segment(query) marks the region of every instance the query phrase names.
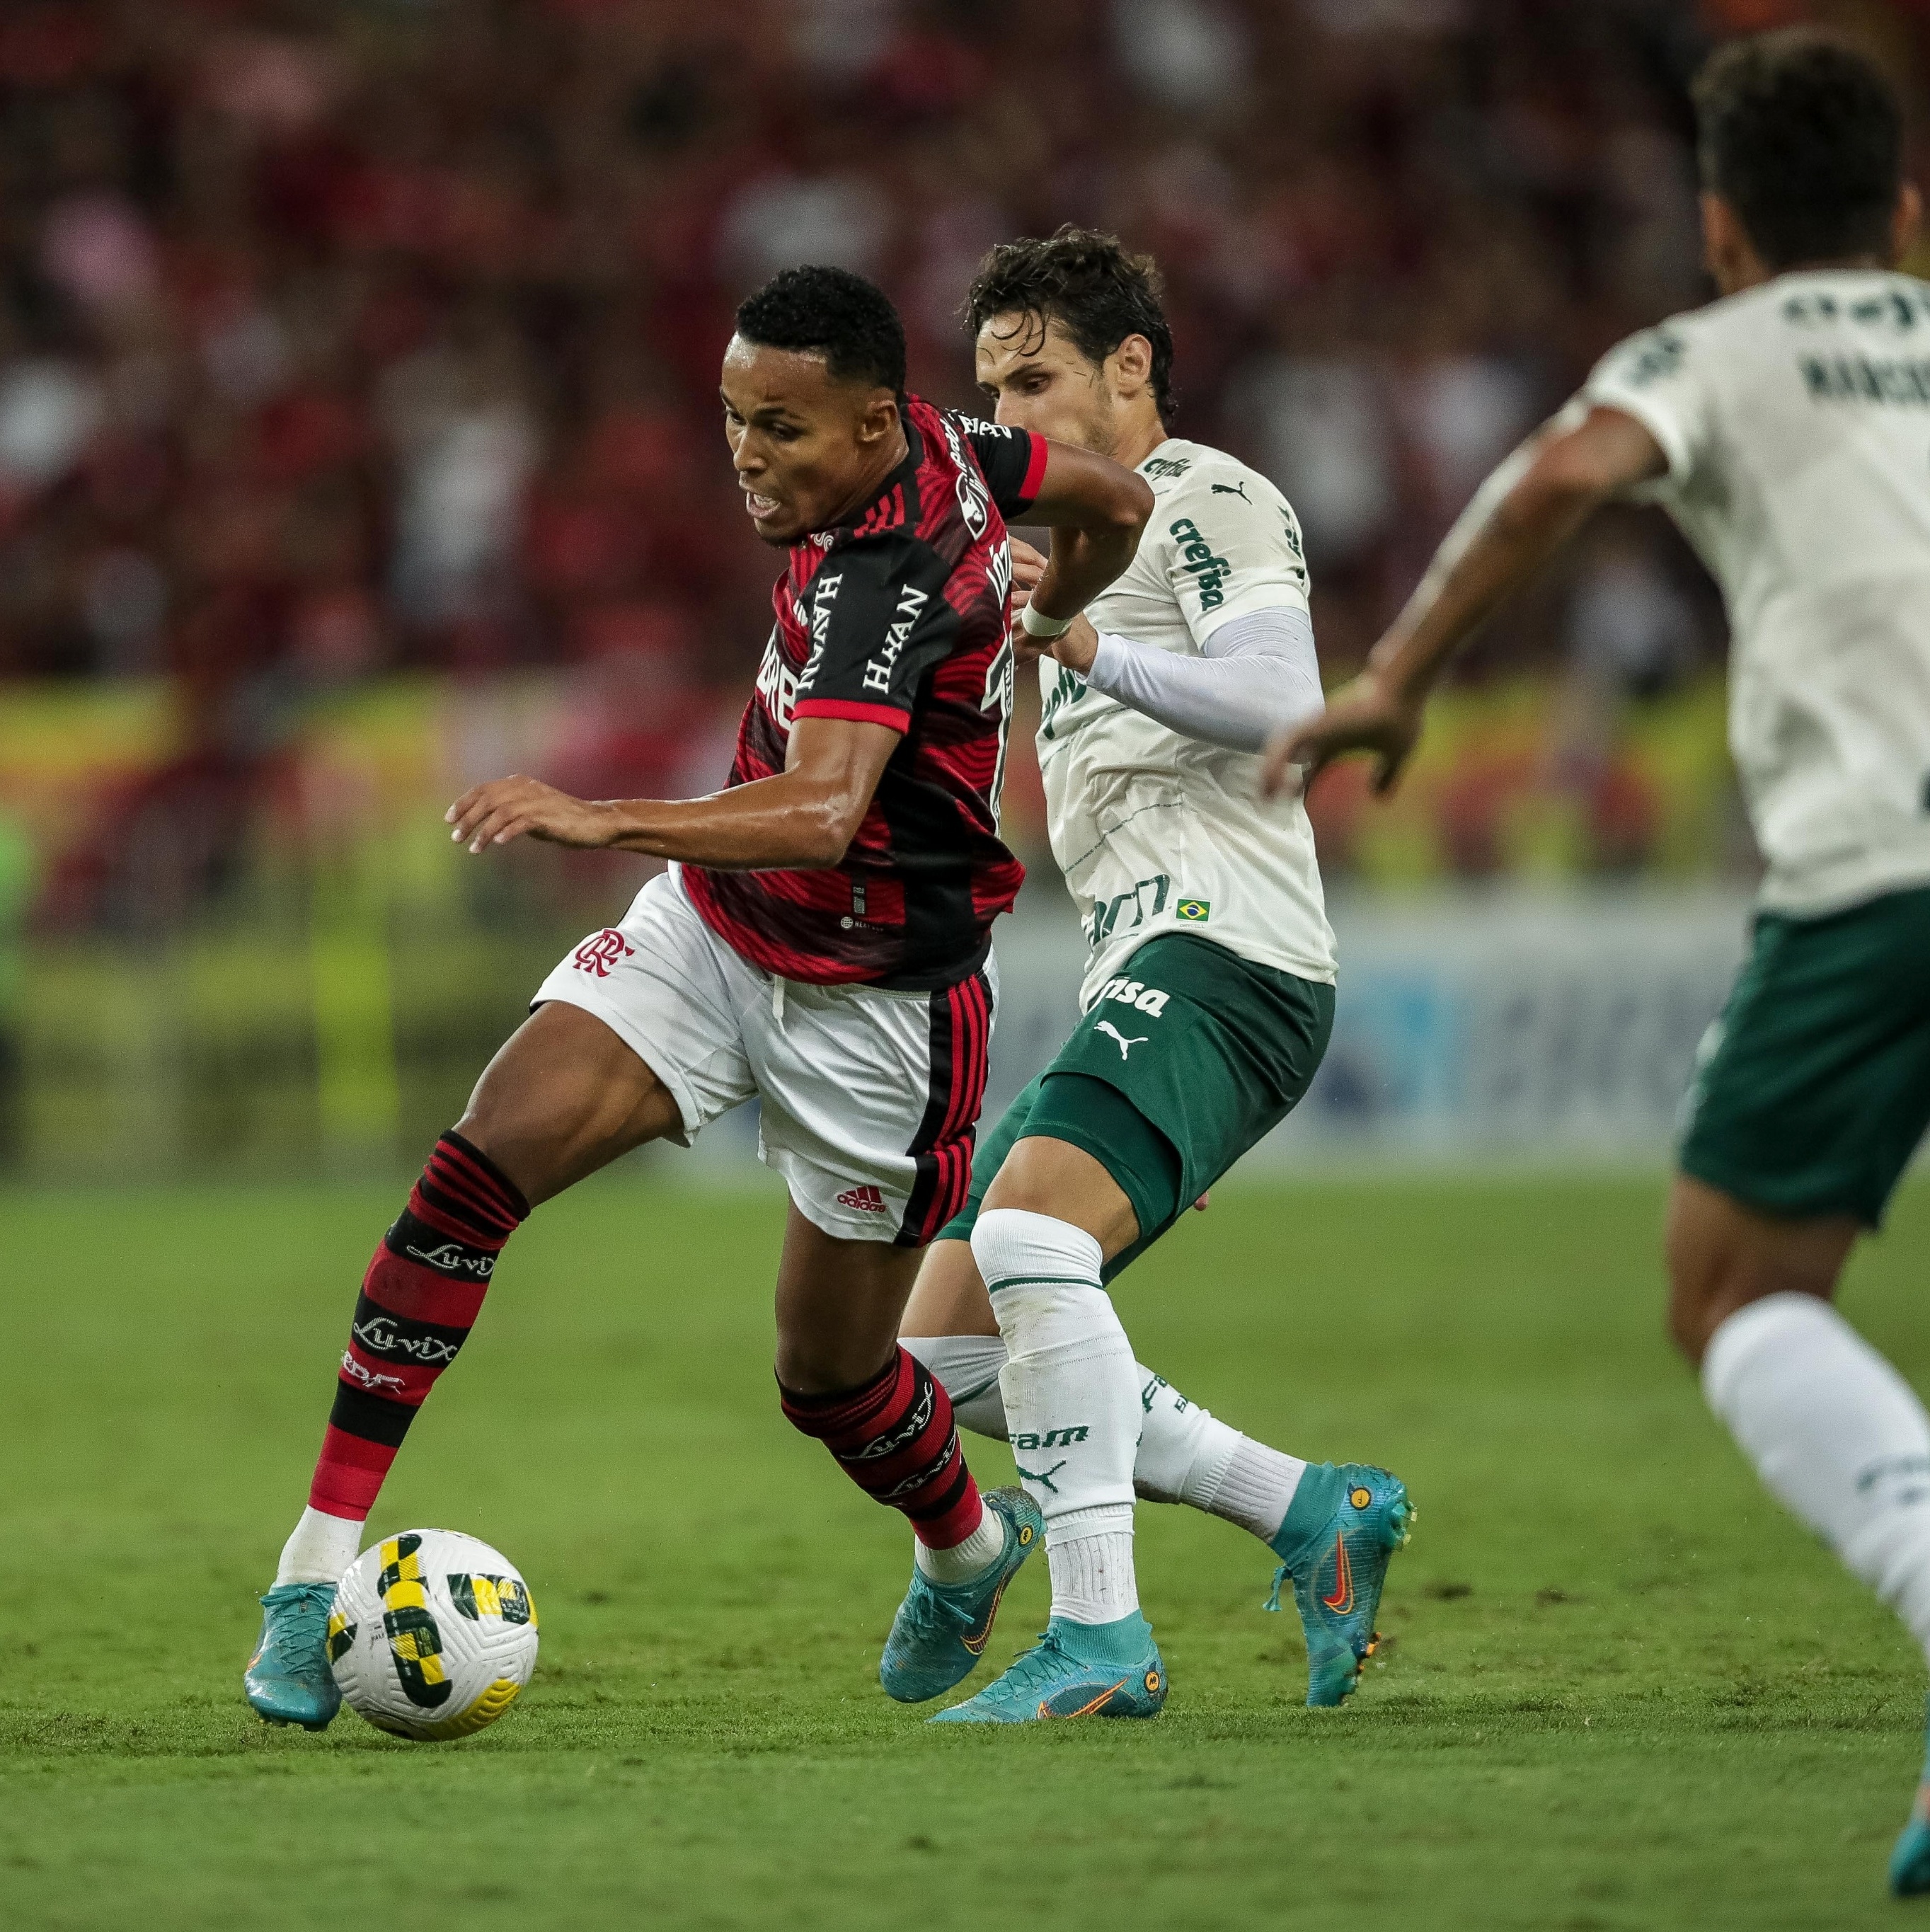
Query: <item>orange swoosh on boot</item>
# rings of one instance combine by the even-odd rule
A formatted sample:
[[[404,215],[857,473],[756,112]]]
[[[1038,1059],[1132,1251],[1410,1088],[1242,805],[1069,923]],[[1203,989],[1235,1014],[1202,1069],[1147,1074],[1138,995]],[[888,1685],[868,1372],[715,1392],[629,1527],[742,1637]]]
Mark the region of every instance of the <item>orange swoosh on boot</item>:
[[[1343,1533],[1337,1533],[1336,1564],[1336,1578],[1334,1593],[1321,1599],[1323,1606],[1339,1616],[1347,1616],[1353,1607],[1354,1594],[1349,1560]]]

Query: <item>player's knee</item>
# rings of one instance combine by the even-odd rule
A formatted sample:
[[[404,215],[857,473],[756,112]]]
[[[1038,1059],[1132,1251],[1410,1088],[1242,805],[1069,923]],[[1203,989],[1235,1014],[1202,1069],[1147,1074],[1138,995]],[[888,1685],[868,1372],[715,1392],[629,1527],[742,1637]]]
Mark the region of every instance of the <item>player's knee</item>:
[[[986,1213],[1013,1210],[1060,1220],[1097,1240],[1109,1258],[1136,1240],[1139,1230],[1132,1203],[1107,1168],[1085,1149],[1053,1138],[1029,1136],[1018,1141],[986,1192],[978,1226],[983,1226]],[[977,1255],[978,1235],[975,1228],[973,1238],[974,1256]],[[984,1262],[980,1257],[978,1271],[984,1274]]]

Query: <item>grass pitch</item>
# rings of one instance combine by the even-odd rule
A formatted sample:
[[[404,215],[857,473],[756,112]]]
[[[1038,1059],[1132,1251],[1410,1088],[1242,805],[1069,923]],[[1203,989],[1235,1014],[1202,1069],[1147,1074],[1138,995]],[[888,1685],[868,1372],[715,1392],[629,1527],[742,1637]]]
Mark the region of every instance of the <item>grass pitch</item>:
[[[527,1573],[543,1616],[537,1680],[498,1727],[460,1744],[404,1745],[344,1714],[325,1736],[268,1731],[241,1704],[239,1677],[277,1549],[300,1502],[355,1285],[398,1190],[0,1196],[7,1312],[0,1500],[0,1924],[10,1928],[293,1927],[1033,1928],[1860,1928],[1930,1915],[1884,1899],[1882,1867],[1919,1761],[1923,1671],[1898,1627],[1761,1494],[1659,1337],[1658,1182],[1392,1181],[1226,1192],[1126,1277],[1119,1299],[1142,1358],[1227,1419],[1301,1454],[1386,1461],[1408,1478],[1421,1517],[1382,1610],[1389,1646],[1343,1711],[1307,1712],[1296,1620],[1262,1615],[1271,1561],[1250,1538],[1184,1510],[1142,1510],[1139,1572],[1175,1687],[1161,1720],[987,1734],[932,1730],[876,1690],[875,1654],[909,1564],[905,1536],[781,1420],[767,1370],[776,1195],[717,1197],[613,1178],[545,1209],[518,1238],[476,1338],[407,1447],[372,1530],[440,1522],[498,1542]],[[1854,1269],[1845,1307],[1922,1384],[1930,1372],[1919,1306],[1930,1190],[1917,1186]],[[1013,1588],[987,1663],[1002,1663],[1043,1621],[1043,1563]],[[1003,1449],[967,1438],[982,1479],[1011,1479]]]

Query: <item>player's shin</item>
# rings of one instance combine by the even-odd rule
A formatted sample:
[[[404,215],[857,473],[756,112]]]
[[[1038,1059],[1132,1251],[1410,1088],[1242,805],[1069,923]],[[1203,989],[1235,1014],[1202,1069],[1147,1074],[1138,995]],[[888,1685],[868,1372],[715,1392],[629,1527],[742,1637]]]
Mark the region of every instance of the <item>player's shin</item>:
[[[924,1364],[947,1393],[959,1426],[1003,1443],[1009,1432],[998,1378],[1008,1359],[1004,1343],[1001,1336],[972,1334],[901,1338],[902,1346]]]
[[[1889,1604],[1930,1653],[1930,1416],[1904,1379],[1827,1302],[1808,1294],[1784,1292],[1752,1301],[1725,1319],[1709,1343],[1701,1370],[1704,1394],[1773,1494],[1834,1549],[1847,1568]]]
[[[376,1250],[363,1281],[307,1508],[284,1550],[276,1584],[334,1582],[357,1555],[361,1530],[418,1408],[469,1335],[503,1246],[530,1210],[520,1191],[483,1152],[452,1131],[441,1138],[404,1210]]]
[[[818,1396],[779,1388],[785,1414],[802,1432],[824,1442],[846,1473],[872,1498],[900,1510],[911,1522],[917,1540],[919,1567],[935,1581],[953,1582],[981,1570],[999,1556],[1004,1546],[1002,1527],[987,1516],[962,1453],[950,1400],[922,1362],[900,1347],[877,1377],[855,1389]]]
[[[1010,1359],[999,1376],[1011,1442],[1021,1478],[1045,1517],[1054,1624],[1077,1624],[1091,1633],[1123,1624],[1133,1645],[1145,1646],[1133,1561],[1133,1469],[1143,1414],[1133,1350],[1099,1278],[1102,1250],[1091,1234],[1056,1218],[1011,1208],[982,1212],[972,1234],[974,1255],[988,1287]]]

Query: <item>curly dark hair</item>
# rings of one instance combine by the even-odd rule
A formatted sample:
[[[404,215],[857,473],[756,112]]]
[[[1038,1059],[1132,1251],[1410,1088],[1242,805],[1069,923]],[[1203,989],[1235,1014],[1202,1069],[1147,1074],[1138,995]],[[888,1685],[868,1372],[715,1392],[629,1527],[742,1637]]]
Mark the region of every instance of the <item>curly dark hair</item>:
[[[1019,314],[1059,322],[1087,359],[1100,364],[1130,334],[1145,336],[1151,346],[1151,386],[1163,418],[1173,406],[1172,332],[1160,304],[1163,280],[1151,256],[1129,250],[1116,236],[1066,224],[1049,238],[1029,238],[997,245],[983,258],[967,296],[964,311],[973,336],[995,314]]]
[[[1842,40],[1814,30],[1796,28],[1732,42],[1712,56],[1693,86],[1703,184],[1733,206],[1757,250],[1772,268],[1889,251],[1891,220],[1901,183],[1903,128],[1900,104],[1889,81],[1869,58]]]
[[[848,270],[827,266],[806,266],[784,269],[738,305],[735,315],[736,332],[746,341],[770,347],[824,355],[830,375],[836,381],[860,380],[889,388],[902,397],[906,382],[906,340],[902,320],[888,296],[870,281]]]

